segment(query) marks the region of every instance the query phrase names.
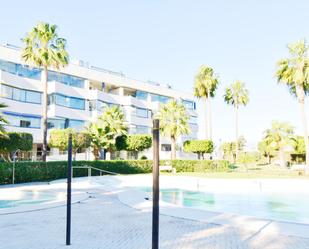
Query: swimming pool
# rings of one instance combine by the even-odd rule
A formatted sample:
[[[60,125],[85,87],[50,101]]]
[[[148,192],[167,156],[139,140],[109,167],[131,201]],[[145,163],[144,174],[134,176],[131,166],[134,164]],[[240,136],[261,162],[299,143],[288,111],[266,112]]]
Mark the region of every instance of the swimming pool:
[[[262,218],[278,220],[292,222],[296,222],[309,224],[309,196],[304,194],[298,194],[290,195],[279,193],[222,193],[186,190],[177,188],[166,188],[160,190],[160,199],[165,202],[185,207],[195,208],[210,211],[232,213],[242,215],[253,216],[258,218]],[[151,188],[141,188],[141,189],[151,194]]]
[[[66,192],[62,189],[55,190],[55,189],[50,190],[46,189],[38,189],[34,187],[33,189],[28,189],[30,188],[24,189],[17,188],[9,189],[0,189],[0,209],[8,208],[12,208],[27,205],[39,204],[48,203],[52,203],[62,201],[64,201],[66,197]]]

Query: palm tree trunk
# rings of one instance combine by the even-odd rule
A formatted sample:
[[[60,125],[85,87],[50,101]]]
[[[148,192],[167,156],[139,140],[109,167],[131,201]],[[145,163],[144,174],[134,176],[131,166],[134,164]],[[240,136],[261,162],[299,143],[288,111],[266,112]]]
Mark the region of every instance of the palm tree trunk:
[[[210,92],[209,89],[207,94],[208,96],[207,101],[208,99],[208,117],[209,133],[209,139],[212,140],[212,124],[211,109],[211,99]]]
[[[285,168],[286,164],[285,166],[285,161],[284,152],[283,148],[280,148],[279,153],[280,166],[281,168]]]
[[[239,152],[238,138],[239,134],[238,136],[238,106],[236,106],[235,109],[235,133],[236,137],[235,146],[236,151],[235,153],[236,155],[235,162],[239,161],[238,160],[238,150]]]
[[[299,86],[296,86],[296,91],[300,107],[301,117],[302,121],[304,138],[306,153],[306,168],[305,170],[307,175],[309,172],[309,146],[308,131],[306,114],[305,109],[305,94],[303,88]]]
[[[43,138],[42,155],[42,159],[45,163],[46,162],[47,150],[47,103],[47,97],[48,79],[48,71],[46,66],[44,66],[43,72],[41,76],[42,83],[43,87],[43,113],[42,117],[43,129]]]
[[[171,159],[174,160],[176,159],[176,140],[174,136],[171,136]]]
[[[208,114],[207,103],[207,99],[205,99],[205,123],[206,127],[205,125],[205,132],[206,138],[207,140],[209,136],[208,129]]]

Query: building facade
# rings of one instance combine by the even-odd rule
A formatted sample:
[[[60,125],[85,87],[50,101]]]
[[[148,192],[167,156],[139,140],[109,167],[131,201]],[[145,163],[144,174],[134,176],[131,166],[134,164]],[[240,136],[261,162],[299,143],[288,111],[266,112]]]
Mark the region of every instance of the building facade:
[[[190,116],[190,122],[191,134],[178,139],[180,157],[190,156],[181,152],[181,146],[184,140],[197,139],[198,128],[196,106],[192,95],[174,90],[170,86],[128,78],[124,74],[89,65],[82,61],[73,61],[59,72],[50,70],[48,77],[48,129],[69,127],[77,129],[81,129],[101,115],[105,107],[112,105],[119,105],[125,113],[129,128],[129,134],[151,134],[152,116],[158,109],[160,105],[166,103],[173,98],[184,104]],[[1,102],[7,105],[3,110],[3,115],[10,123],[5,127],[9,131],[27,132],[33,134],[34,144],[33,150],[39,155],[42,148],[42,96],[43,88],[41,81],[42,70],[38,68],[33,68],[26,65],[20,60],[20,49],[11,45],[1,45],[0,50],[0,70]],[[171,144],[169,139],[162,137],[160,141],[161,158],[169,158]],[[152,154],[148,153],[148,159]]]

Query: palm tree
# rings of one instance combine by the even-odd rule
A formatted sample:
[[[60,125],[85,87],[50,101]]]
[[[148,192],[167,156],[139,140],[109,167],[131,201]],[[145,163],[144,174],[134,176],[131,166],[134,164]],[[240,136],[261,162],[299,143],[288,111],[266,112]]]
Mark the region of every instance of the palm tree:
[[[285,162],[284,149],[285,149],[289,146],[295,146],[294,129],[289,123],[283,122],[273,121],[272,123],[272,127],[269,129],[265,130],[264,135],[264,140],[268,141],[271,147],[278,152],[280,160],[280,165],[281,167],[285,167]]]
[[[4,126],[4,125],[8,123],[8,122],[1,114],[0,117],[0,137],[6,137],[6,132]],[[1,103],[0,104],[0,108],[4,108],[7,107],[5,104]]]
[[[233,105],[235,109],[235,127],[236,141],[239,141],[238,140],[238,110],[241,105],[246,106],[249,100],[249,91],[245,88],[245,84],[243,82],[239,81],[235,81],[230,87],[226,88],[226,89],[224,97],[225,102],[230,105]],[[236,142],[236,162],[238,158],[239,146],[237,142]]]
[[[299,104],[303,128],[303,132],[305,144],[306,152],[306,164],[307,172],[309,169],[309,146],[308,131],[306,114],[305,107],[305,96],[309,91],[309,66],[308,47],[304,39],[301,41],[287,45],[290,53],[290,57],[283,59],[278,62],[278,69],[276,74],[278,81],[287,85],[292,95],[296,96]]]
[[[115,149],[116,145],[116,139],[122,136],[127,135],[127,131],[128,129],[123,111],[117,106],[113,106],[105,109],[103,113],[96,122],[91,122],[87,130],[91,138],[92,145],[94,146],[94,156],[98,160],[101,149],[110,153]]]
[[[215,93],[216,90],[219,83],[217,76],[214,75],[214,70],[211,68],[204,65],[202,65],[199,70],[195,77],[194,94],[197,98],[204,98],[205,100],[206,112],[206,139],[212,139],[212,133],[211,102],[211,97],[214,97]],[[208,107],[208,112],[207,110]]]
[[[62,67],[68,64],[68,54],[66,50],[66,40],[58,37],[57,31],[57,26],[42,22],[40,22],[22,39],[24,46],[21,56],[22,60],[31,65],[34,66],[43,68],[43,72],[41,76],[41,79],[43,87],[43,115],[42,113],[43,121],[43,140],[42,157],[43,161],[46,161],[47,147],[47,92],[48,70],[50,68],[54,68],[58,70]]]
[[[164,136],[170,137],[171,141],[171,158],[172,160],[176,159],[176,141],[179,136],[189,134],[190,130],[188,122],[189,121],[189,117],[183,104],[179,103],[174,99],[160,107],[159,112],[155,115],[160,121],[160,129]]]

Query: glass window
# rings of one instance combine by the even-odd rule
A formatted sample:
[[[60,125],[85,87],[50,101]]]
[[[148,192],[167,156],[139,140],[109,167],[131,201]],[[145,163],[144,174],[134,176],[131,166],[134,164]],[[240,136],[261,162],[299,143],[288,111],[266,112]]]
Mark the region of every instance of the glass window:
[[[85,110],[85,100],[80,98],[71,97],[60,94],[55,94],[55,93],[48,96],[48,104],[54,104],[71,108]]]
[[[48,129],[53,129],[51,128],[60,129],[64,129],[65,127],[65,119],[53,119],[49,118],[47,123]]]
[[[161,144],[161,151],[171,151],[171,144]]]
[[[136,125],[136,134],[148,134],[150,129],[148,129],[150,128],[146,126]]]
[[[182,100],[182,102],[186,109],[191,110],[195,110],[196,109],[195,106],[195,102],[193,101],[186,100]]]
[[[49,118],[48,121],[48,129],[53,129],[51,128],[59,129],[63,129],[67,127],[71,128],[80,129],[78,128],[83,128],[85,124],[85,121],[81,120],[76,120],[64,118]]]
[[[148,109],[140,108],[136,108],[136,115],[137,117],[148,118]]]
[[[13,91],[13,100],[20,101],[21,101],[25,102],[26,98],[26,92],[24,90],[16,88],[14,88]]]
[[[148,93],[143,91],[136,91],[136,98],[142,100],[147,100],[148,96]]]
[[[28,66],[24,66],[20,64],[16,64],[11,62],[0,60],[0,70],[6,71],[6,72],[20,76],[38,80],[41,76],[41,70],[37,68],[31,68]]]
[[[7,125],[13,126],[29,128],[40,128],[41,124],[41,118],[36,116],[27,115],[21,114],[12,113],[8,112],[4,112],[3,114],[8,121],[10,123]]]
[[[85,122],[81,120],[69,120],[69,127],[72,128],[77,128],[75,129],[82,128],[84,126]]]
[[[1,85],[1,97],[7,98],[9,99],[13,99],[13,88],[5,85]]]
[[[197,124],[197,117],[195,116],[190,116],[189,123],[193,124]]]
[[[76,109],[83,109],[84,111],[85,107],[85,100],[77,98],[75,98],[71,97],[70,100],[70,105],[69,107]]]
[[[26,91],[26,102],[35,103],[40,104],[41,102],[41,94],[40,92],[30,91]]]
[[[48,81],[55,81],[68,85],[75,87],[84,88],[84,81],[86,81],[82,78],[81,78],[74,76],[61,73],[50,71],[49,70],[48,77]]]
[[[151,101],[156,102],[156,101],[161,103],[165,103],[164,104],[168,102],[171,98],[169,97],[155,94],[151,94]]]
[[[2,85],[1,88],[1,95],[2,97],[18,101],[40,104],[41,102],[41,93],[36,91],[26,90],[13,87],[5,85]]]

